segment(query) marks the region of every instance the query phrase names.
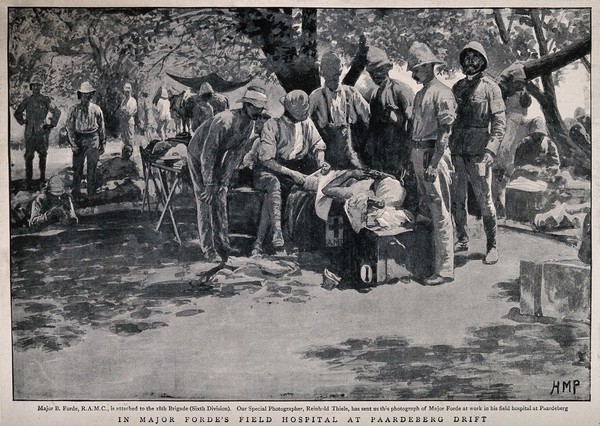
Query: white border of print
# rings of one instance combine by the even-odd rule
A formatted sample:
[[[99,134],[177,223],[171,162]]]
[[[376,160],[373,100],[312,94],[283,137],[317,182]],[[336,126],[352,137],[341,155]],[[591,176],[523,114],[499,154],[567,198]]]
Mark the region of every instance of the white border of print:
[[[186,0],[166,1],[147,0],[143,2],[106,0],[101,3],[91,0],[66,1],[34,0],[0,0],[0,72],[0,191],[0,228],[3,233],[0,248],[0,426],[57,425],[118,425],[126,423],[125,418],[129,419],[128,424],[158,424],[190,425],[199,424],[199,418],[203,416],[206,425],[208,414],[214,419],[219,416],[222,424],[227,417],[227,424],[243,424],[260,423],[274,425],[302,423],[314,424],[331,423],[333,418],[340,424],[379,424],[371,421],[372,414],[365,411],[305,411],[301,414],[285,411],[263,411],[260,407],[276,406],[282,409],[296,407],[346,407],[355,409],[388,407],[387,417],[396,416],[398,423],[436,423],[455,424],[472,423],[494,425],[570,425],[585,426],[600,425],[600,385],[598,377],[600,330],[597,314],[600,310],[599,269],[593,267],[592,348],[592,374],[591,401],[565,402],[464,402],[456,403],[444,401],[426,402],[400,402],[396,401],[357,402],[220,402],[216,403],[160,401],[146,402],[104,402],[78,403],[54,401],[31,402],[13,401],[12,392],[9,243],[8,172],[8,126],[6,122],[8,115],[8,95],[7,56],[4,50],[7,45],[7,10],[8,6],[97,7],[173,6],[182,7],[214,6],[219,7],[279,6],[288,3],[294,7],[451,7],[466,7],[489,8],[499,6],[494,1],[438,1],[418,2],[411,0],[396,2],[354,0],[319,2],[313,0],[300,2],[278,1],[237,1],[225,0],[218,3]],[[592,7],[592,32],[600,33],[600,0],[588,1],[529,1],[525,3],[512,0],[503,2],[503,7]],[[600,111],[598,68],[593,60],[592,73],[592,111]],[[600,210],[593,211],[593,263],[598,264],[600,240],[597,230]],[[596,170],[593,174],[592,191],[594,199],[597,194],[600,175]],[[597,115],[592,114],[594,136],[597,140],[600,133]],[[593,58],[600,58],[600,43],[593,43]],[[198,407],[214,406],[215,411],[200,413]],[[599,150],[593,149],[593,164],[598,164]],[[40,406],[59,407],[60,411],[39,410]],[[77,407],[79,411],[65,411],[63,407]],[[82,411],[82,407],[98,408],[98,411]],[[540,407],[537,411],[525,410],[531,406]],[[140,423],[142,410],[147,421]],[[508,406],[508,410],[493,409]],[[429,407],[440,407],[438,412]],[[158,410],[166,406],[166,411]]]

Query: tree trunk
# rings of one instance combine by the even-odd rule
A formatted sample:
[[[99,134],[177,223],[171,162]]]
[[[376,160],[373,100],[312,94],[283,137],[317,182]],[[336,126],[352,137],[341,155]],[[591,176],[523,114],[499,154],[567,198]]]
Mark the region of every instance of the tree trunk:
[[[585,56],[580,59],[585,68],[586,68],[587,72],[591,74],[591,64],[589,60],[588,60]]]
[[[586,39],[576,42],[557,52],[541,57],[538,59],[525,62],[524,67],[526,79],[530,80],[555,71],[577,60],[584,58],[591,50],[591,37],[586,38]]]
[[[499,34],[501,39],[504,44],[508,44],[510,39],[510,31],[507,31],[504,21],[502,17],[502,13],[500,9],[493,9],[494,18],[498,29],[499,30]]]
[[[302,9],[302,38],[303,36],[301,53],[315,60],[317,56],[317,9],[311,8]]]
[[[551,61],[548,52],[547,44],[543,29],[543,23],[540,16],[542,12],[537,9],[530,10],[534,32],[539,46],[540,58],[533,63],[526,63],[524,69],[526,78],[530,80],[539,74],[544,90],[543,94],[534,90],[532,94],[537,99],[545,118],[548,133],[557,145],[560,157],[564,160],[562,165],[575,165],[580,167],[584,165],[573,155],[582,149],[570,139],[568,130],[565,125],[558,108],[555,88],[552,76],[555,67],[567,60],[576,60],[585,50],[586,46],[591,48],[591,38],[587,44],[584,40],[581,46],[572,47],[573,45],[559,52],[558,51]]]
[[[572,149],[573,145],[568,135],[568,130],[566,127],[558,109],[555,96],[549,96],[546,94],[543,96],[530,92],[537,100],[544,115],[549,133],[551,137],[557,144],[560,156],[564,157],[572,155]]]
[[[286,29],[287,38],[272,38],[277,50],[282,49],[289,54],[271,58],[275,61],[274,71],[279,81],[286,92],[299,89],[304,91],[308,94],[320,86],[320,80],[319,71],[316,63],[317,51],[317,9],[311,8],[302,9],[302,28],[301,45],[298,53],[295,47],[295,39],[292,33],[294,32],[290,22],[289,29]]]

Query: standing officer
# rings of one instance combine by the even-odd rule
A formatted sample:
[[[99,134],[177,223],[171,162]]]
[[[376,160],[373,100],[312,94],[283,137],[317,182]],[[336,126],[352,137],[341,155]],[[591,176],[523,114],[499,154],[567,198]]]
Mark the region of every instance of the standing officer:
[[[450,196],[451,177],[453,170],[448,142],[452,124],[456,116],[456,102],[450,88],[446,86],[435,77],[434,66],[442,63],[425,44],[416,42],[411,47],[409,51],[408,67],[414,80],[424,86],[415,96],[412,123],[412,160],[418,187],[420,213],[431,219],[433,230],[434,274],[423,281],[427,285],[436,285],[452,281],[454,272],[453,228],[450,210],[451,203]]]
[[[121,130],[121,136],[123,143],[122,157],[125,158],[128,153],[132,152],[134,146],[135,124],[135,117],[137,113],[137,100],[131,96],[132,88],[131,83],[125,83],[123,88],[124,96],[119,109]]]
[[[407,208],[413,211],[416,207],[417,191],[413,168],[411,162],[411,137],[409,125],[412,113],[414,93],[408,85],[389,77],[389,72],[394,66],[384,51],[376,47],[370,47],[367,58],[369,62],[366,68],[371,78],[378,88],[370,103],[371,116],[369,126],[365,161],[368,167],[394,175],[407,190]]]
[[[99,156],[104,152],[105,144],[105,127],[102,109],[91,100],[96,91],[89,82],[83,82],[77,92],[80,103],[72,107],[67,122],[67,129],[73,153],[73,174],[72,193],[74,198],[81,197],[80,188],[84,165],[87,159],[87,193],[89,197],[96,192],[95,178],[97,165]]]
[[[457,236],[455,251],[468,251],[467,216],[466,200],[467,196],[467,185],[470,181],[481,208],[487,243],[486,255],[483,262],[487,264],[495,264],[498,260],[498,254],[496,237],[497,231],[496,212],[492,196],[492,165],[505,133],[506,126],[505,107],[500,87],[490,78],[482,74],[487,67],[488,59],[482,45],[477,42],[471,42],[460,52],[460,62],[466,77],[455,84],[453,90],[458,106],[457,115],[450,141],[452,161],[456,171],[453,183],[452,202],[452,211],[455,223]]]
[[[352,126],[360,120],[368,126],[370,117],[369,106],[357,89],[351,86],[339,84],[342,71],[342,66],[340,58],[332,52],[327,52],[321,57],[320,68],[320,73],[324,80],[324,86],[314,90],[310,95],[310,115],[319,132],[322,136],[327,148],[325,152],[325,160],[335,169],[363,168],[362,164],[354,148],[356,146],[362,146],[362,142],[353,141]]]
[[[50,97],[41,94],[42,82],[39,76],[34,76],[30,82],[30,88],[33,93],[30,97],[25,98],[17,108],[14,114],[16,121],[21,125],[25,125],[25,152],[26,184],[28,189],[32,189],[33,165],[33,160],[36,152],[38,153],[40,176],[40,182],[45,182],[45,172],[50,130],[57,125],[61,114],[60,110],[55,106]],[[51,115],[50,124],[46,120],[49,112]]]

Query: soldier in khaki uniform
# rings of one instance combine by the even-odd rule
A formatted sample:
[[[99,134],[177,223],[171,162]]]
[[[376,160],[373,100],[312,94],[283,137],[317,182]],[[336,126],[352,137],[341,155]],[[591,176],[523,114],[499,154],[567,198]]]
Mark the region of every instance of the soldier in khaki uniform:
[[[460,52],[460,62],[466,77],[456,83],[452,89],[458,104],[457,115],[450,139],[450,148],[456,173],[453,181],[452,210],[457,234],[456,251],[468,251],[467,217],[466,200],[468,183],[470,182],[480,205],[482,214],[487,243],[486,255],[483,263],[492,264],[498,262],[496,212],[492,196],[492,165],[506,131],[505,106],[500,88],[492,79],[484,75],[483,71],[487,68],[488,60],[482,45],[476,42],[471,42]]]
[[[38,153],[40,174],[40,181],[45,182],[46,161],[49,141],[49,134],[51,129],[57,125],[61,114],[60,110],[56,107],[50,97],[41,94],[42,81],[38,76],[34,76],[30,82],[30,88],[34,94],[23,100],[16,110],[14,116],[17,122],[21,125],[25,125],[25,150],[26,180],[27,186],[30,190],[32,186],[33,170],[33,160],[36,152]],[[49,112],[51,116],[50,122],[47,122]]]
[[[412,161],[417,182],[419,203],[419,213],[431,219],[433,228],[432,235],[434,250],[434,274],[423,281],[427,285],[437,285],[452,281],[454,277],[454,249],[453,226],[450,211],[451,202],[450,191],[453,170],[448,143],[451,127],[456,116],[456,103],[451,89],[435,78],[434,65],[442,63],[425,44],[416,42],[409,49],[408,67],[414,79],[423,86],[414,99],[412,122]]]

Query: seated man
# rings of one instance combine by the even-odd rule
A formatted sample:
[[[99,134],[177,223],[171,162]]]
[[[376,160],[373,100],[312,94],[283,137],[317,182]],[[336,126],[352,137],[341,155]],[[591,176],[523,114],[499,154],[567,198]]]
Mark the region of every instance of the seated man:
[[[122,150],[121,157],[111,157],[99,163],[99,164],[96,170],[96,184],[100,187],[112,180],[118,180],[128,178],[139,178],[139,173],[134,162],[131,158],[133,149],[130,145],[125,145]]]
[[[266,192],[266,200],[273,230],[273,245],[276,250],[283,249],[284,241],[281,224],[282,200],[286,200],[291,189],[294,184],[303,185],[307,174],[311,173],[324,165],[324,152],[326,147],[309,115],[309,96],[301,90],[294,90],[286,95],[282,100],[285,110],[284,115],[278,118],[269,119],[264,125],[257,151],[258,164],[255,169],[254,180],[255,187]],[[254,248],[253,254],[258,254],[262,249],[262,239],[257,239]]]
[[[50,178],[46,186],[44,191],[35,198],[32,205],[29,226],[38,229],[51,224],[59,223],[63,225],[72,225],[78,223],[78,219],[75,212],[72,200],[69,194],[65,193],[63,180],[56,175]]]
[[[506,173],[508,180],[506,188],[506,203],[501,200],[506,206],[506,214],[508,219],[531,222],[540,230],[546,230],[556,226],[553,220],[559,218],[558,222],[564,220],[560,216],[561,209],[556,210],[556,200],[560,199],[568,174],[559,173],[560,161],[556,145],[548,136],[543,120],[539,117],[530,121],[529,135],[522,140],[517,147],[513,163],[507,169]]]
[[[510,174],[513,179],[520,176],[524,176],[530,179],[536,179],[547,180],[552,178],[558,173],[560,165],[560,161],[556,145],[547,135],[547,130],[544,122],[541,117],[536,117],[530,124],[530,128],[529,135],[522,140],[516,149],[512,171]]]

